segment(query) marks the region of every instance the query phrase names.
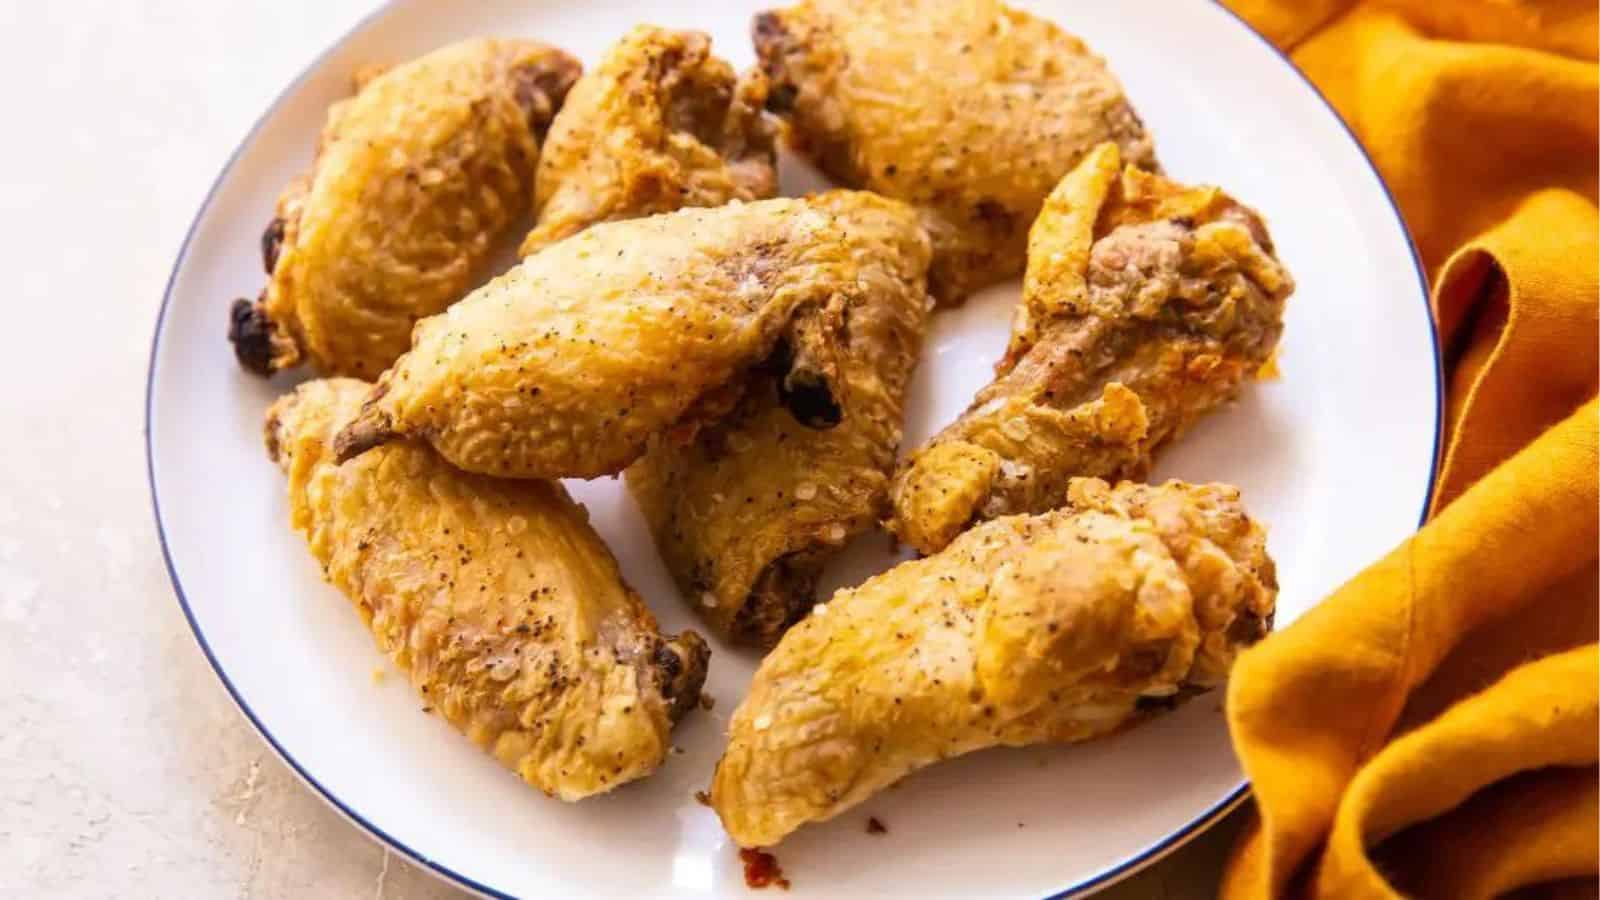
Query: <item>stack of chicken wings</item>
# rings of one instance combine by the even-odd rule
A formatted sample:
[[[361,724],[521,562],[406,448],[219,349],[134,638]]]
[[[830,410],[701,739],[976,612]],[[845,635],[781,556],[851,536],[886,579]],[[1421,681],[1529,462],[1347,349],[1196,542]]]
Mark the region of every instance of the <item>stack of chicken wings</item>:
[[[243,368],[263,375],[307,363],[327,378],[302,383],[267,411],[266,452],[288,478],[291,522],[391,658],[457,729],[537,789],[570,802],[648,775],[667,758],[674,724],[697,708],[710,650],[698,633],[661,634],[650,604],[685,602],[719,640],[766,654],[733,723],[708,796],[739,845],[769,846],[806,823],[829,819],[921,766],[990,746],[1081,740],[1123,729],[1223,682],[1237,653],[1271,629],[1277,584],[1263,529],[1227,484],[1142,483],[1154,456],[1200,418],[1235,398],[1273,356],[1292,285],[1260,215],[1215,187],[1186,184],[1161,173],[1151,137],[1103,60],[1057,25],[990,0],[808,0],[753,20],[757,67],[742,74],[716,56],[705,34],[647,26],[633,28],[588,72],[570,55],[537,41],[478,39],[359,76],[353,96],[332,106],[309,172],[286,187],[261,243],[268,282],[259,299],[232,305],[227,333]],[[930,320],[977,288],[1022,275],[1009,347],[964,414],[900,459],[905,398]],[[559,480],[623,474],[681,596],[641,598]],[[855,537],[882,527],[921,555],[827,599],[815,591],[824,567]],[[778,197],[776,159],[785,142],[842,187],[808,197]],[[497,246],[520,239],[523,260],[476,289]]]

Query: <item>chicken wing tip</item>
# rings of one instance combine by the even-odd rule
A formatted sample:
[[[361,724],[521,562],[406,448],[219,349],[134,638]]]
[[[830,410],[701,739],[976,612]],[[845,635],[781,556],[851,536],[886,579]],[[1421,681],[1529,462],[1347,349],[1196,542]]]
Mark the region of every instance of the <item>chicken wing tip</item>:
[[[266,313],[262,303],[239,297],[230,305],[227,337],[233,347],[235,355],[242,368],[259,376],[268,377],[288,365],[284,352],[283,341],[278,337],[276,325]]]

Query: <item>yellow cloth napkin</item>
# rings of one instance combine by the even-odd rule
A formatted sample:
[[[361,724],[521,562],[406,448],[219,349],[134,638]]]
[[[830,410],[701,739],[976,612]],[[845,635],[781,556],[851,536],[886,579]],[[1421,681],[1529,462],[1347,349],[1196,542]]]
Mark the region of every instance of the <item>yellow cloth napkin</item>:
[[[1600,757],[1600,650],[1597,639],[1600,494],[1597,490],[1597,294],[1600,288],[1600,217],[1597,213],[1597,14],[1594,0],[1228,0],[1228,5],[1284,48],[1333,103],[1366,146],[1398,200],[1430,275],[1447,376],[1446,438],[1431,522],[1298,621],[1243,655],[1230,682],[1226,708],[1235,746],[1254,788],[1259,818],[1245,829],[1223,882],[1224,897],[1491,897],[1522,886],[1595,877],[1600,834],[1596,760]]]

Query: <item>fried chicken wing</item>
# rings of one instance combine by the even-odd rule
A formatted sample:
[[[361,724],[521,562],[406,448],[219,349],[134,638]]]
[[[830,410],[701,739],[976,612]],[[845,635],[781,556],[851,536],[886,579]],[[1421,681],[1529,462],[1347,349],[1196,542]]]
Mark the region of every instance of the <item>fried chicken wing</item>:
[[[1072,476],[1143,479],[1155,452],[1205,414],[1232,399],[1270,357],[1281,333],[1284,305],[1294,281],[1276,258],[1266,228],[1257,214],[1214,187],[1188,187],[1124,164],[1117,146],[1107,143],[1097,148],[1056,188],[1032,229],[1022,302],[1014,318],[1011,342],[994,381],[978,393],[967,412],[909,457],[895,480],[890,528],[922,553],[936,552],[974,521],[1012,513],[1041,513],[1059,503]]]
[[[882,515],[900,434],[901,404],[924,331],[926,252],[893,256],[854,289],[831,296],[815,330],[838,335],[835,384],[811,409],[824,425],[838,419],[838,427],[818,431],[797,421],[780,375],[788,371],[791,348],[780,343],[775,359],[727,389],[730,398],[742,393],[729,413],[685,439],[660,443],[627,471],[629,486],[640,503],[665,562],[694,605],[725,637],[767,647],[814,602],[814,584],[822,563]],[[736,83],[731,66],[710,55],[710,40],[702,34],[639,26],[610,51],[605,61],[575,85],[544,146],[538,181],[540,223],[522,247],[526,254],[601,222],[767,197],[776,192],[774,125],[762,112],[766,81],[758,74]]]
[[[553,481],[499,481],[458,471],[421,443],[396,443],[339,467],[330,454],[334,432],[358,407],[369,385],[348,378],[308,382],[272,405],[266,427],[267,450],[288,476],[292,526],[304,534],[327,579],[351,599],[384,652],[408,675],[427,703],[475,743],[543,792],[571,802],[654,772],[670,749],[671,724],[698,701],[709,650],[694,631],[664,639],[638,595],[623,582],[614,559],[588,524],[586,513]]]
[[[744,846],[770,846],[801,826],[836,816],[920,767],[987,747],[1082,740],[1120,730],[1224,680],[1237,652],[1269,631],[1276,600],[1275,572],[1260,527],[1244,513],[1234,487],[1171,482],[1158,487],[1075,480],[1066,507],[1043,515],[1009,517],[979,525],[933,556],[905,563],[853,589],[843,590],[790,630],[761,664],[746,699],[732,716],[729,743],[714,776],[710,800],[733,840]]]
[[[758,73],[740,80],[727,63],[711,54],[711,41],[705,34],[640,25],[610,50],[596,69],[577,81],[551,126],[539,160],[535,205],[539,223],[520,248],[524,256],[598,222],[634,218],[683,208],[720,206],[732,200],[762,200],[776,194],[775,143],[776,125],[762,110],[766,97],[766,82]]]
[[[1027,230],[1052,186],[1093,146],[1108,139],[1121,145],[1130,163],[1155,166],[1151,141],[1116,79],[1088,47],[1050,22],[990,0],[807,0],[793,7],[757,15],[752,29],[756,49],[771,86],[768,107],[789,117],[799,146],[835,181],[900,199],[918,208],[935,247],[929,287],[941,303],[956,303],[973,291],[1023,272]]]
[[[871,528],[886,510],[888,485],[899,443],[905,390],[920,352],[928,312],[924,281],[929,255],[924,242],[863,271],[857,283],[832,295],[825,309],[826,330],[837,335],[837,374],[830,384],[840,409],[838,426],[823,431],[803,426],[786,410],[778,378],[767,374],[753,376],[739,404],[725,418],[703,427],[691,441],[661,443],[627,471],[627,481],[652,529],[657,547],[688,601],[722,635],[740,643],[768,646],[812,606],[819,569],[851,538]],[[885,216],[902,215],[886,207]]]
[[[927,240],[909,207],[868,193],[840,191],[805,199],[784,198],[600,224],[536,253],[447,312],[418,324],[412,349],[383,375],[358,417],[340,434],[337,450],[342,460],[405,434],[426,438],[449,460],[465,470],[510,477],[595,477],[620,471],[640,457],[652,441],[691,437],[696,426],[722,418],[739,398],[745,376],[764,362],[783,369],[778,386],[784,407],[805,425],[827,428],[840,420],[835,306],[915,269],[927,252]]]
[[[259,301],[238,300],[231,309],[229,335],[241,365],[266,375],[308,359],[324,372],[372,378],[407,348],[414,323],[460,299],[481,272],[493,248],[529,209],[541,138],[581,68],[577,60],[558,50],[533,41],[478,39],[451,45],[399,66],[358,72],[356,95],[331,107],[311,173],[288,186],[261,241],[269,282]]]

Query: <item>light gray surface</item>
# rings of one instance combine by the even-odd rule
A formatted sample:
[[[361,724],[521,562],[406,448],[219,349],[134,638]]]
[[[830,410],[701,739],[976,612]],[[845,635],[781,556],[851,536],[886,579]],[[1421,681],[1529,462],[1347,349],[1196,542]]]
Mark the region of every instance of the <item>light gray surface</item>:
[[[8,49],[0,61],[0,105],[7,128],[0,146],[0,253],[8,279],[0,370],[0,768],[0,897],[350,897],[439,898],[462,896],[374,844],[298,783],[232,705],[189,634],[162,566],[146,489],[142,437],[144,376],[152,329],[165,280],[191,218],[230,151],[281,87],[370,7],[366,0],[282,0],[221,4],[187,0],[141,3],[7,4]],[[1104,895],[1117,898],[1199,898],[1213,895],[1217,867],[1234,828],[1227,822],[1165,862]],[[218,297],[218,340],[228,299]]]

